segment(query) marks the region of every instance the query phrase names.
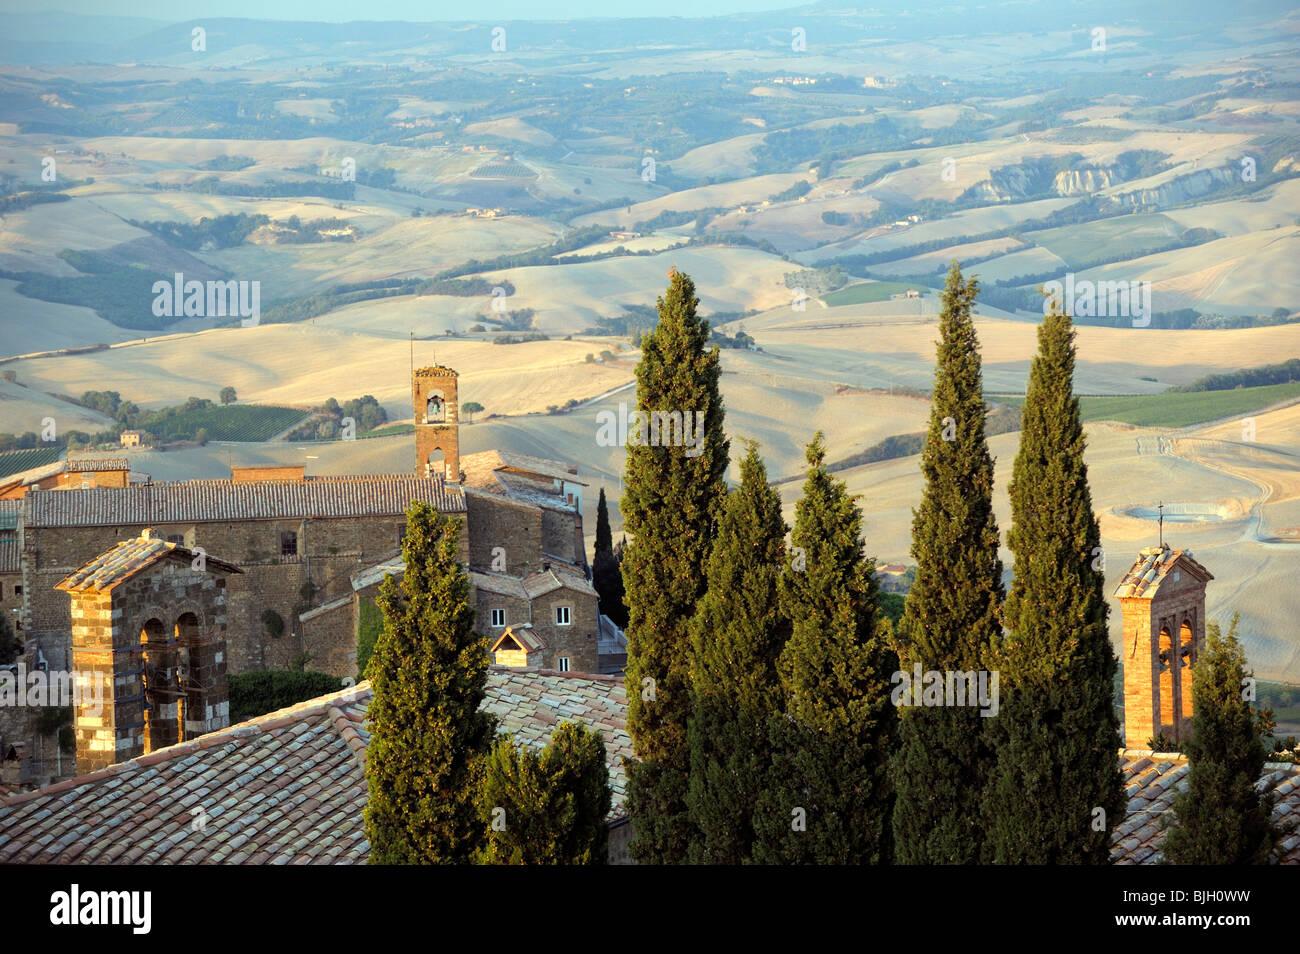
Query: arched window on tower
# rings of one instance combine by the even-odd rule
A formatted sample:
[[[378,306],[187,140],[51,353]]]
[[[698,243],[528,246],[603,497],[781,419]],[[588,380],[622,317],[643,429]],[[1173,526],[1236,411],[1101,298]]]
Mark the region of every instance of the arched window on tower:
[[[1173,641],[1168,627],[1162,627],[1159,636],[1159,657],[1158,676],[1159,696],[1158,703],[1159,709],[1158,718],[1154,720],[1154,732],[1174,738],[1177,732],[1177,710],[1178,704],[1175,678]]]
[[[202,719],[202,685],[198,673],[194,672],[193,659],[198,655],[194,648],[201,637],[199,622],[196,614],[187,612],[178,617],[174,628],[179,648],[177,671],[178,711],[177,716],[179,741],[186,740],[185,723],[187,715]]]
[[[426,404],[426,410],[424,423],[442,423],[446,420],[445,398],[441,390],[434,390],[429,395]]]
[[[1179,660],[1180,668],[1187,669],[1195,662],[1195,641],[1190,621],[1184,620],[1180,629],[1179,652]]]
[[[142,656],[141,667],[142,710],[144,719],[143,748],[145,755],[171,742],[158,727],[160,719],[159,708],[165,701],[164,693],[169,675],[166,654],[163,647],[166,636],[164,624],[156,617],[145,622],[141,632]]]

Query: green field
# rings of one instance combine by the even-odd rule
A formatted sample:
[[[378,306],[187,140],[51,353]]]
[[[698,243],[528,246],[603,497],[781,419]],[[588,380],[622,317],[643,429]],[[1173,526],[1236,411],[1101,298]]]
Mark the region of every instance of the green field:
[[[1300,398],[1300,381],[1274,385],[1219,391],[1191,392],[1169,392],[1151,395],[1121,396],[1085,396],[1080,398],[1081,417],[1085,421],[1110,420],[1142,426],[1183,427],[1250,413],[1289,399]],[[988,395],[988,402],[1019,407],[1023,405],[1023,396]]]
[[[1300,398],[1300,382],[1233,390],[1118,397],[1085,397],[1080,399],[1083,420],[1113,420],[1143,426],[1161,426],[1178,427],[1198,424],[1256,411],[1287,399]]]
[[[1183,232],[1183,228],[1163,214],[1125,215],[1079,225],[1026,233],[1024,239],[1040,246],[1058,256],[1071,268],[1082,268],[1098,261],[1137,257],[1152,249],[1166,247]]]
[[[358,439],[363,439],[411,434],[413,434],[415,429],[413,424],[394,424],[380,427],[365,433],[360,433],[357,435]]]
[[[63,449],[60,445],[48,445],[38,448],[0,453],[0,478],[16,473],[53,463],[59,459]]]
[[[200,429],[205,430],[209,441],[261,442],[269,439],[302,421],[308,416],[308,412],[299,409],[272,405],[229,405],[182,412],[149,427],[149,431],[157,440],[193,440]]]
[[[892,295],[903,293],[909,289],[915,289],[925,293],[930,289],[913,284],[889,281],[870,281],[852,285],[824,295],[821,300],[830,307],[855,304],[878,302],[888,300]]]

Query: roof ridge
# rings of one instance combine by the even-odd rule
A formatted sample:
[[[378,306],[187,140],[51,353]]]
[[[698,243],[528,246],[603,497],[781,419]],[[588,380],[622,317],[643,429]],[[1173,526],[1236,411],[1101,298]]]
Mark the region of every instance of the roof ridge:
[[[366,766],[367,750],[366,743],[361,739],[360,735],[351,719],[337,706],[329,704],[326,711],[331,722],[354,755],[363,771]]]
[[[533,673],[539,675],[561,677],[600,682],[620,683],[624,681],[621,676],[595,673],[587,673],[575,671],[562,671],[537,667],[516,667],[494,664],[490,664],[488,672],[517,673]]]

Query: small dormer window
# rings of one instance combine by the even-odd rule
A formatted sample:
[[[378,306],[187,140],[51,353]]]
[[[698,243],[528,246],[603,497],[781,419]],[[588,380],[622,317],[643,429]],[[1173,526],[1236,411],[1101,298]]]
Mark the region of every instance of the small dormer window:
[[[571,607],[567,606],[559,606],[555,607],[555,619],[556,625],[566,626],[571,624]]]
[[[566,656],[560,656],[558,659],[558,670],[561,672],[570,672],[570,658]]]

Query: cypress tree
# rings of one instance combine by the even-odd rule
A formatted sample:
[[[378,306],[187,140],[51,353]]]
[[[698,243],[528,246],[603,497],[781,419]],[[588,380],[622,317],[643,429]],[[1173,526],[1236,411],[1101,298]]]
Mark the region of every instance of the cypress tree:
[[[718,385],[720,357],[716,346],[708,347],[709,324],[695,315],[698,302],[691,279],[674,270],[666,294],[658,300],[659,324],[641,340],[642,356],[637,368],[637,403],[646,439],[628,442],[626,488],[621,508],[630,541],[625,551],[623,568],[628,612],[628,726],[637,759],[629,766],[628,805],[637,832],[630,849],[641,862],[678,863],[685,860],[691,835],[686,804],[689,771],[688,720],[690,712],[689,624],[705,586],[703,570],[725,494],[724,478],[729,459],[729,444],[723,432],[724,409]],[[692,424],[703,419],[702,441],[697,441],[690,426],[692,443],[663,441],[662,426],[657,447],[646,421],[650,413],[691,415]]]
[[[768,731],[771,716],[781,707],[776,663],[789,633],[789,623],[780,609],[778,584],[784,563],[786,526],[782,518],[780,497],[768,483],[766,471],[753,443],[741,463],[741,484],[728,494],[706,571],[707,589],[691,626],[693,715],[689,725],[690,765],[688,804],[693,833],[689,859],[692,863],[738,864],[750,858],[754,835],[752,812],[771,761]]]
[[[922,671],[984,671],[1002,636],[998,617],[1003,596],[998,530],[992,504],[994,468],[985,437],[980,358],[971,309],[979,289],[976,279],[964,280],[955,261],[947,278],[939,326],[940,338],[929,428],[920,461],[926,484],[920,507],[914,512],[912,554],[918,565],[916,579],[907,597],[898,639],[902,667],[906,672],[919,662]],[[983,792],[991,774],[994,754],[985,736],[985,719],[977,706],[907,706],[900,712],[900,747],[893,765],[897,798],[893,817],[897,861],[909,864],[972,864],[989,860],[980,811]]]
[[[784,711],[770,721],[776,758],[757,811],[755,860],[768,863],[866,864],[890,861],[892,793],[888,775],[889,753],[896,740],[897,713],[890,701],[889,682],[899,663],[889,641],[890,627],[880,611],[874,560],[865,557],[861,537],[862,515],[843,482],[834,479],[825,467],[823,438],[819,432],[807,448],[808,474],[796,512],[789,569],[781,580],[781,603],[794,628],[778,662]]]
[[[994,861],[1009,864],[1108,864],[1111,830],[1126,806],[1117,754],[1121,746],[1113,697],[1117,662],[1109,640],[1098,522],[1093,511],[1084,456],[1085,439],[1073,386],[1075,351],[1070,319],[1054,307],[1038,329],[1039,349],[1031,367],[1023,411],[1021,436],[1010,488],[1013,519],[1007,542],[1015,557],[1015,577],[1003,612],[1008,634],[999,659],[1001,705],[998,718],[990,720],[998,762],[985,804]]]
[[[377,601],[385,620],[366,671],[374,694],[368,710],[371,737],[365,765],[370,797],[363,813],[373,864],[429,864],[468,863],[484,837],[475,802],[479,775],[495,729],[494,718],[479,709],[484,697],[489,659],[486,639],[475,632],[469,579],[459,563],[460,522],[446,519],[427,503],[415,502],[408,511],[406,534],[403,543],[404,575],[400,584],[389,574],[381,584]]]
[[[1238,614],[1234,614],[1227,636],[1222,636],[1217,622],[1208,624],[1205,647],[1192,666],[1193,698],[1192,738],[1184,745],[1190,764],[1187,789],[1174,800],[1175,823],[1165,835],[1162,851],[1166,862],[1187,865],[1238,865],[1267,863],[1278,836],[1272,822],[1273,793],[1254,790],[1269,752],[1263,742],[1263,730],[1246,698],[1246,656],[1237,636]]]
[[[579,722],[561,722],[542,752],[518,747],[513,737],[500,738],[488,756],[479,803],[480,818],[487,829],[486,844],[477,857],[480,864],[535,864],[596,865],[608,863],[608,816],[612,801],[603,735]]]
[[[627,624],[627,612],[624,602],[624,588],[618,559],[614,551],[605,492],[602,486],[599,495],[594,552],[592,565],[593,585],[599,597],[600,612],[621,628],[625,628]]]

